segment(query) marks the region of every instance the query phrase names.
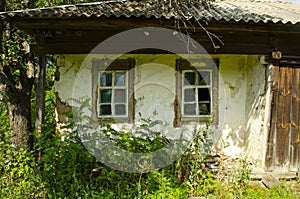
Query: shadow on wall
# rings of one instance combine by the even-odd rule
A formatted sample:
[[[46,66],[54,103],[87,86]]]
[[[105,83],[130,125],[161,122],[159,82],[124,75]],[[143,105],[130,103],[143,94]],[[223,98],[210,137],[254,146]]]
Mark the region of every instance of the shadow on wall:
[[[251,157],[255,162],[260,163],[262,162],[263,154],[265,146],[264,134],[263,130],[264,128],[263,123],[264,125],[265,107],[265,99],[267,79],[266,70],[267,68],[259,62],[254,63],[250,63],[253,67],[250,68],[248,72],[247,100],[246,105],[247,120],[245,136],[245,151],[249,157]]]
[[[244,155],[252,159],[256,162],[262,159],[264,143],[263,126],[265,99],[265,80],[266,76],[265,74],[266,68],[260,63],[259,56],[250,55],[239,59],[236,57],[229,57],[224,64],[226,64],[230,60],[232,64],[229,69],[227,65],[223,68],[224,83],[229,100],[226,105],[227,117],[223,128],[219,130],[218,135],[215,136],[216,150],[222,152],[226,155],[233,157]]]

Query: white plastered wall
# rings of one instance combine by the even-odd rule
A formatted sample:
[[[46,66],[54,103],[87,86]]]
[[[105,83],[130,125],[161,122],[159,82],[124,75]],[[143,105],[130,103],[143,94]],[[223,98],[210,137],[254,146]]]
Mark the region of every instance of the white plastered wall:
[[[265,145],[264,136],[262,130],[264,111],[265,68],[259,63],[259,56],[255,55],[213,55],[213,58],[219,59],[219,107],[219,127],[214,134],[214,141],[216,150],[232,157],[238,157],[246,155],[259,163],[261,162]],[[136,61],[134,86],[135,88],[135,98],[136,102],[135,119],[150,117],[164,120],[172,124],[174,116],[174,110],[173,106],[175,95],[175,65],[178,55],[126,55],[121,58],[133,57]],[[101,58],[115,59],[117,56],[109,55],[94,55],[90,56],[82,55],[62,55],[64,61],[60,68],[60,80],[55,83],[55,89],[61,100],[65,102],[72,98],[78,98],[83,95],[91,98],[91,80],[92,58]],[[202,55],[196,57],[203,58],[208,58]]]

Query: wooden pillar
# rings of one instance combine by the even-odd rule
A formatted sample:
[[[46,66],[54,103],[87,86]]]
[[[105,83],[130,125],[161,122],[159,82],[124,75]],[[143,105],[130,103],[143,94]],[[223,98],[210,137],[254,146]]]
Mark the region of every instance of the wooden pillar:
[[[46,74],[46,54],[39,54],[39,59],[38,76],[36,86],[36,114],[35,127],[38,133],[41,129],[41,125],[44,123],[45,107],[45,94]]]

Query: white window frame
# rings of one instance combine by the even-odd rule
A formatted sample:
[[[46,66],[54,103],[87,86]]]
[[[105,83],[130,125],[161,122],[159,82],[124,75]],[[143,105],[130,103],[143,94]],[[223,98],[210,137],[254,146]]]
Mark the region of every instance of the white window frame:
[[[181,85],[182,93],[181,108],[181,112],[183,117],[187,118],[192,117],[190,118],[199,117],[210,117],[212,113],[213,107],[213,100],[214,98],[212,90],[212,75],[213,71],[209,69],[201,69],[197,70],[182,70],[181,78],[182,80]],[[189,73],[187,72],[194,72],[192,73],[199,72],[201,75],[201,72],[209,72],[209,79],[210,77],[209,85],[196,85],[198,84],[192,85],[185,85],[185,73]],[[199,101],[198,98],[198,88],[208,88],[209,90],[210,97],[210,101]],[[193,102],[184,102],[184,90],[189,88],[191,89],[195,89],[195,101]],[[196,114],[194,115],[188,115],[184,114],[184,105],[187,104],[194,104],[192,103],[196,103]],[[202,115],[199,112],[199,103],[209,103],[210,105],[210,114]],[[196,76],[196,81],[194,82],[198,82],[199,75]]]
[[[134,96],[134,75],[135,59],[130,58],[124,59],[117,59],[112,62],[107,59],[98,59],[96,58],[92,60],[92,68],[91,72],[92,80],[92,118],[100,123],[110,122],[133,123],[135,116],[135,110],[134,103],[135,105]],[[127,99],[126,108],[126,115],[116,115],[113,109],[111,115],[100,115],[100,99],[99,101],[100,95],[100,87],[105,89],[105,87],[100,85],[100,75],[105,72],[107,73],[112,72],[114,73],[119,71],[126,72],[126,101]],[[108,104],[114,105],[113,101]],[[113,88],[110,86],[106,87],[108,88]],[[123,87],[116,86],[119,88]],[[113,99],[113,92],[112,97]],[[124,103],[119,103],[122,104]]]
[[[98,100],[97,108],[98,118],[109,118],[114,117],[119,118],[128,117],[128,100],[129,102],[128,93],[128,71],[124,70],[112,70],[110,71],[99,71],[98,76]],[[111,102],[109,103],[100,103],[100,90],[102,89],[111,89],[112,91],[111,98]],[[116,89],[125,89],[125,93],[126,95],[125,99],[125,103],[115,103],[114,100],[114,94]],[[112,75],[112,86],[101,86],[101,84],[100,79],[103,73],[111,73]],[[125,85],[123,86],[115,86],[115,74],[117,73],[120,72],[125,73]],[[103,105],[111,105],[111,115],[100,115],[100,106]],[[123,115],[119,115],[115,114],[115,105],[117,105],[118,104],[125,104],[125,114]]]
[[[219,107],[218,102],[218,89],[219,75],[218,71],[219,65],[219,59],[203,59],[195,58],[187,60],[182,58],[176,60],[176,86],[175,90],[176,92],[176,96],[174,102],[174,114],[173,127],[179,127],[190,122],[211,122],[215,125],[219,124],[218,123],[218,116],[219,112],[218,111]],[[210,97],[210,114],[201,115],[199,112],[198,95],[196,96],[197,102],[197,115],[190,115],[184,114],[184,88],[186,88],[184,84],[184,73],[189,71],[198,72],[204,71],[202,72],[209,71],[210,73],[210,91],[209,89]],[[202,88],[199,84],[197,88]]]

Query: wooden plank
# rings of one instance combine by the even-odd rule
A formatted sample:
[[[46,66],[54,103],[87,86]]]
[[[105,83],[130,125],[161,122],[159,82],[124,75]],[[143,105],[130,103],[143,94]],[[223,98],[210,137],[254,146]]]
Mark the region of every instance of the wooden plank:
[[[77,42],[52,43],[47,43],[42,46],[36,45],[31,45],[32,51],[36,53],[59,54],[89,54],[92,50],[94,48],[102,42],[81,42],[83,43]],[[234,44],[230,44],[229,42],[226,42],[226,46],[224,46],[217,50],[214,49],[212,43],[209,41],[199,41],[202,47],[210,54],[269,54],[270,49],[269,45],[265,43],[261,43],[257,45],[253,44],[250,46],[246,44],[247,43],[238,45],[238,43]],[[122,50],[122,45],[119,46],[114,48],[115,47],[101,49],[98,53],[109,54],[119,54]],[[186,48],[179,49],[173,48],[180,54],[187,54]],[[147,50],[142,49],[138,52],[147,54]],[[166,48],[167,47],[173,44],[166,44]]]
[[[131,18],[123,17],[113,17],[115,16],[107,17],[104,16],[100,17],[90,17],[88,18],[83,16],[81,17],[36,17],[16,17],[13,19],[8,19],[11,23],[23,29],[33,33],[35,29],[68,29],[72,28],[75,29],[79,27],[82,29],[97,29],[100,27],[114,28],[119,27],[127,27],[128,29],[132,28],[141,27],[157,27],[174,28],[174,19],[168,19],[162,18],[158,19],[154,17],[147,18],[142,16],[138,17],[129,17]],[[269,33],[276,33],[287,32],[294,33],[300,32],[300,25],[298,24],[266,23],[262,22],[256,23],[251,21],[247,22],[241,21],[237,22],[233,20],[229,21],[222,20],[216,21],[213,20],[207,23],[201,23],[204,27],[211,31],[216,31],[220,30],[225,31],[232,31],[239,30],[252,32]],[[190,29],[202,30],[201,29],[197,22],[193,20],[190,21],[194,28],[188,27]]]
[[[267,34],[258,34],[251,32],[240,31],[228,32],[213,32],[221,39],[224,44],[224,46],[214,38],[214,42],[219,46],[218,50],[214,48],[212,43],[207,35],[203,31],[199,31],[190,35],[194,39],[210,54],[263,54],[268,55],[274,48],[281,49],[284,55],[298,55],[300,50],[300,40],[294,38],[300,38],[300,34],[278,34],[274,36]],[[104,29],[88,30],[84,30],[80,29],[76,30],[61,29],[63,30],[56,32],[45,32],[45,43],[42,45],[32,45],[32,50],[37,53],[62,54],[87,54],[96,46],[106,39],[128,29]],[[114,53],[110,48],[103,49],[103,53],[109,54]],[[274,39],[278,40],[276,44],[272,43]],[[165,41],[167,46],[172,45]],[[123,43],[124,46],[126,44],[126,40]],[[187,52],[179,52],[183,54]]]
[[[36,112],[35,127],[38,132],[41,130],[41,126],[44,122],[45,106],[45,94],[46,76],[46,55],[44,54],[40,54],[39,57],[39,64],[38,77],[36,85]]]
[[[292,126],[291,127],[291,157],[290,162],[291,162],[290,166],[290,170],[293,171],[297,171],[297,170],[300,165],[300,68],[290,68],[293,74],[292,79],[292,91],[293,93],[292,98],[291,119]]]
[[[97,121],[98,119],[98,95],[99,97],[98,88],[98,80],[99,82],[98,76],[99,70],[98,72],[97,68],[94,63],[96,62],[93,62],[92,67],[91,73],[92,79],[92,117],[94,121]]]
[[[46,83],[46,54],[40,54],[38,55],[39,59],[38,74],[36,85],[36,104],[35,108],[36,112],[35,119],[35,129],[36,133],[41,133],[42,127],[43,123],[44,125],[45,109],[45,99],[46,93],[45,89]],[[36,152],[36,156],[39,162],[42,155],[41,149]],[[35,142],[38,142],[39,138],[39,136],[36,136],[35,138]]]
[[[44,31],[57,31],[64,34],[55,35],[49,34],[45,34],[46,44],[43,48],[35,48],[35,53],[64,54],[84,54],[89,53],[96,44],[113,35],[119,32],[135,28],[148,27],[158,27],[174,29],[174,20],[162,18],[158,19],[154,17],[147,18],[142,16],[140,17],[107,17],[103,16],[99,17],[83,17],[27,17],[8,19],[16,26],[26,31],[33,36]],[[203,25],[207,30],[221,38],[226,46],[218,45],[222,48],[214,49],[207,35],[194,20],[190,20],[193,27],[182,27],[183,32],[189,31],[191,36],[199,42],[209,53],[240,54],[267,54],[275,48],[282,50],[284,55],[298,55],[300,50],[300,35],[300,24],[265,23],[225,21],[226,20],[212,21]],[[63,33],[70,30],[78,32],[72,35]],[[86,33],[80,37],[76,36],[80,31]],[[277,42],[270,44],[271,37]]]
[[[250,179],[255,180],[261,179],[266,175],[271,174],[275,177],[281,179],[296,179],[297,175],[297,174],[298,173],[289,171],[285,172],[275,172],[277,171],[271,172],[256,172],[254,171],[249,174]]]
[[[290,152],[289,154],[290,144],[290,134],[291,122],[290,118],[291,104],[291,79],[292,77],[289,68],[285,67],[280,67],[280,76],[279,89],[278,100],[276,106],[278,107],[277,116],[277,122],[276,129],[277,133],[276,140],[275,161],[275,165],[278,169],[283,170],[287,170],[287,166],[289,165],[289,160]]]
[[[276,104],[278,100],[278,95],[279,81],[278,83],[279,77],[279,66],[271,66],[271,83],[272,81],[271,96],[272,96],[271,103],[272,108],[271,109],[271,121],[270,128],[267,139],[267,147],[265,161],[265,169],[268,171],[272,171],[274,168],[274,160],[275,162],[274,153],[276,145],[275,140],[275,139],[277,132],[276,133],[277,115],[277,108]]]
[[[300,56],[288,56],[284,55],[280,58],[282,59],[273,59],[271,55],[265,55],[265,61],[269,63],[272,63],[273,65],[282,66],[290,67],[295,68],[299,68],[300,66]]]

